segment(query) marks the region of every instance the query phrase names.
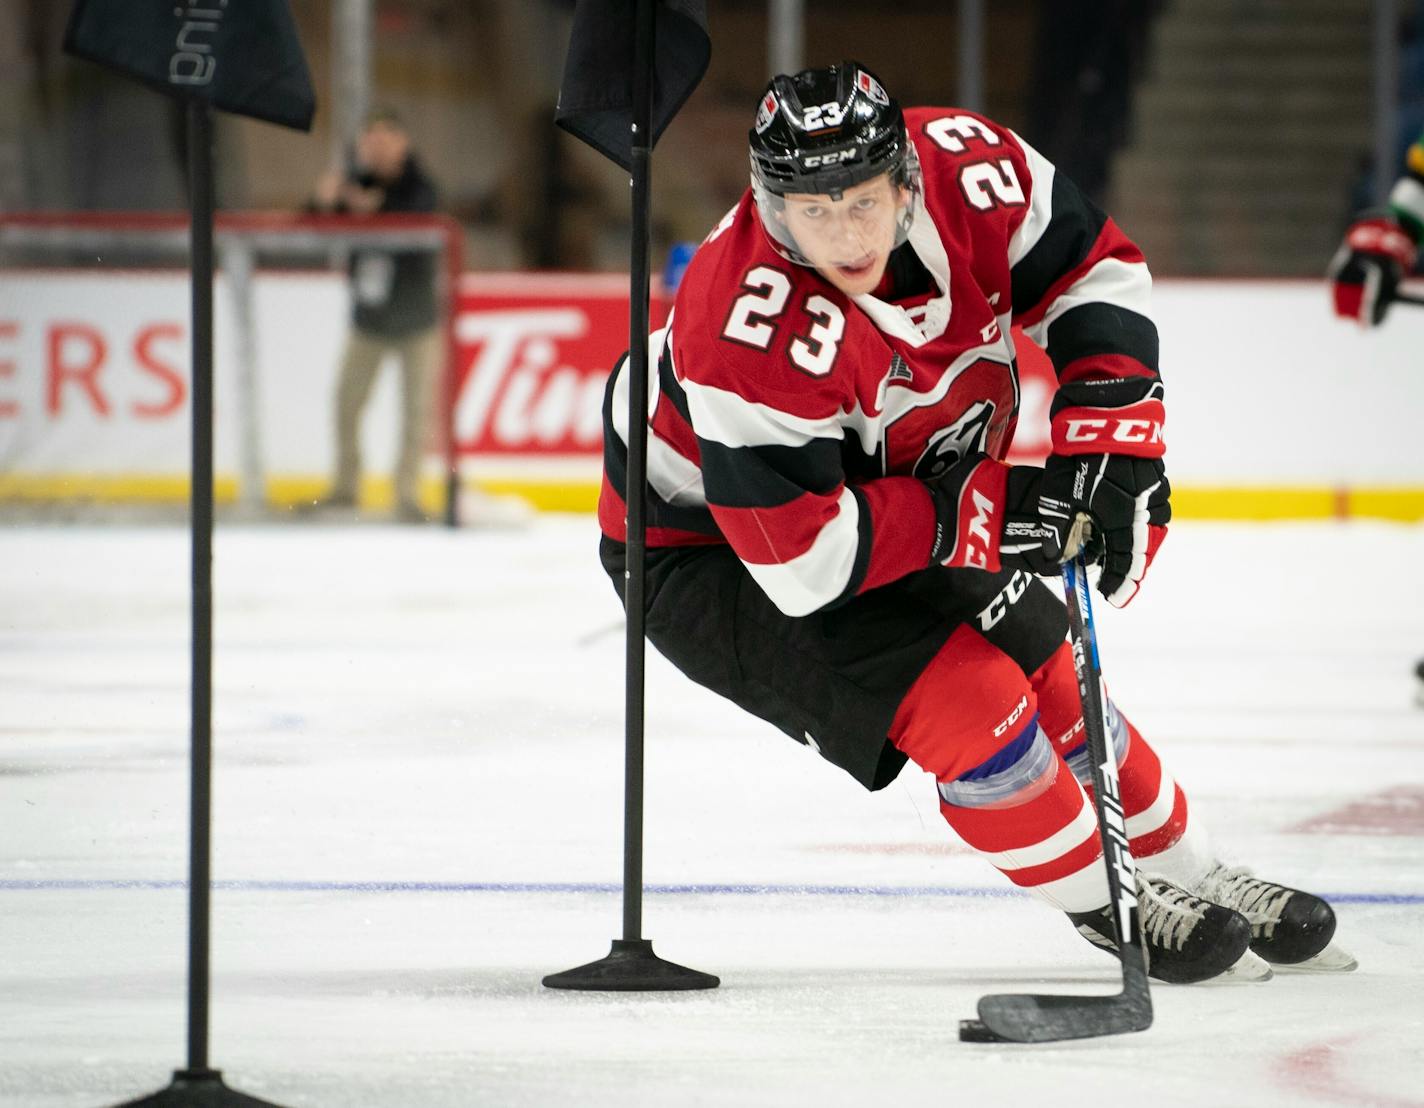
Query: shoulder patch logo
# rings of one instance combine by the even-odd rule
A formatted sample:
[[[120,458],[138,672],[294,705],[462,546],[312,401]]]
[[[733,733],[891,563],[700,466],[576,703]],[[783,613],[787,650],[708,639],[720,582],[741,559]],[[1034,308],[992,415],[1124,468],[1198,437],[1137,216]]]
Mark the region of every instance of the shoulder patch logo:
[[[900,380],[913,380],[913,374],[903,359],[899,354],[894,354],[892,359],[887,379],[891,381]]]

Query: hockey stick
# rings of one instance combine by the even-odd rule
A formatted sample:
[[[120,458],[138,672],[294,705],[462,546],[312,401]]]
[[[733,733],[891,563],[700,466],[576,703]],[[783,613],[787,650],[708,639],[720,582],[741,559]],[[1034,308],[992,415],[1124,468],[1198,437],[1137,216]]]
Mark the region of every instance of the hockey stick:
[[[1033,1043],[1095,1037],[1145,1030],[1153,1021],[1145,955],[1140,939],[1134,863],[1129,848],[1119,790],[1116,758],[1108,743],[1103,690],[1085,561],[1081,554],[1062,567],[1073,656],[1083,710],[1087,745],[1093,769],[1094,801],[1103,847],[1114,936],[1120,953],[1123,978],[1122,992],[1109,996],[994,994],[979,999],[977,1020],[961,1020],[960,1041]]]

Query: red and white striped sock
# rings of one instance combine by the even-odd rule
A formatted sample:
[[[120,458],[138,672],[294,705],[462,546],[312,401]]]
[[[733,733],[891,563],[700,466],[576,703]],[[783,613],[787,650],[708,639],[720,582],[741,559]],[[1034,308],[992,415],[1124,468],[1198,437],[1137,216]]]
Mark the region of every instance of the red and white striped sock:
[[[1118,757],[1120,787],[1131,850],[1140,868],[1189,888],[1197,884],[1213,864],[1207,837],[1189,811],[1186,795],[1140,732],[1109,700],[1107,708],[1109,740]],[[1091,767],[1087,757],[1081,710],[1069,648],[1066,643],[1029,679],[1039,703],[1042,726],[1054,747],[1091,794]]]
[[[1094,809],[1079,783],[1060,758],[1054,755],[1041,779],[1019,794],[1030,799],[1008,806],[967,807],[945,801],[941,787],[941,813],[955,833],[1019,887],[1061,910],[1073,912],[1089,911],[1107,904],[1108,894]]]
[[[1119,781],[1131,851],[1138,866],[1146,872],[1157,874],[1187,888],[1192,888],[1203,878],[1213,862],[1207,837],[1197,821],[1191,818],[1185,793],[1162,764],[1156,752],[1131,723],[1119,713],[1113,713],[1128,735],[1128,750],[1119,765]]]

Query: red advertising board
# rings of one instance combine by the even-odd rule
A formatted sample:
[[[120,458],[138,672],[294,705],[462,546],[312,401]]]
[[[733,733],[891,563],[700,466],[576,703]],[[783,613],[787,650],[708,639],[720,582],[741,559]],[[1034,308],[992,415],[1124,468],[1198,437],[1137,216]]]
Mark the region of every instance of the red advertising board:
[[[596,455],[600,452],[602,389],[609,372],[628,345],[628,285],[623,274],[468,274],[460,281],[454,330],[457,385],[454,424],[460,454],[498,457]],[[1039,461],[1048,451],[1048,409],[1055,381],[1049,359],[1017,328],[1021,384],[1021,413],[1010,461]],[[654,329],[665,321],[667,306],[655,294],[650,311]]]
[[[458,451],[465,456],[549,456],[598,455],[601,450],[601,407],[604,382],[628,344],[629,316],[628,277],[616,274],[501,274],[468,274],[461,279],[455,308],[454,345],[457,388],[453,424]],[[649,310],[652,329],[662,326],[668,309],[655,293]]]

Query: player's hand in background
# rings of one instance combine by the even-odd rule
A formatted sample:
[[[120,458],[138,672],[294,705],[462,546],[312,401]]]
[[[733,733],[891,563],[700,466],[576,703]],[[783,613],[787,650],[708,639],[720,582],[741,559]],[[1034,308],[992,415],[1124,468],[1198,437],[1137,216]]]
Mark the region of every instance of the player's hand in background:
[[[1366,328],[1378,325],[1397,296],[1399,284],[1413,269],[1417,255],[1417,246],[1408,231],[1389,214],[1373,214],[1360,219],[1350,226],[1327,271],[1336,315],[1356,322]]]

